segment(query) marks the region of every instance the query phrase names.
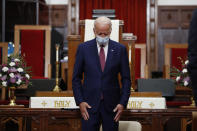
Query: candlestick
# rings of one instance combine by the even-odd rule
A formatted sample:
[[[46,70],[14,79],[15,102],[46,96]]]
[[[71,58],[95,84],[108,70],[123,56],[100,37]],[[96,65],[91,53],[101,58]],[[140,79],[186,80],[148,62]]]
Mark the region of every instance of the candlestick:
[[[62,91],[61,90],[59,86],[59,78],[58,80],[59,76],[59,44],[56,44],[56,85],[54,89],[53,90],[53,91],[58,92]]]
[[[132,63],[131,59],[132,55],[131,57],[132,44],[130,43],[128,43],[129,51],[129,66],[131,71],[132,69]],[[135,91],[132,86],[131,84],[131,92],[135,92]],[[130,75],[132,76],[132,74]],[[134,77],[132,77],[132,78],[133,78]],[[132,84],[133,84],[133,83],[132,82]]]
[[[56,61],[59,61],[59,44],[56,44]]]
[[[131,62],[131,44],[129,44],[129,65]]]

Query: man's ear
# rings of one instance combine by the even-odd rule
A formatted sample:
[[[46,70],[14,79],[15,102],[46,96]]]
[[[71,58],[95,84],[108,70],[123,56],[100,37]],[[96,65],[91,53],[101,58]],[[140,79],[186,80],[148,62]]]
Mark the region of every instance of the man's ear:
[[[96,33],[95,28],[93,28],[93,31],[95,35]]]
[[[112,26],[110,29],[110,35],[112,31]]]
[[[94,27],[93,30],[95,36],[96,38],[96,32]]]

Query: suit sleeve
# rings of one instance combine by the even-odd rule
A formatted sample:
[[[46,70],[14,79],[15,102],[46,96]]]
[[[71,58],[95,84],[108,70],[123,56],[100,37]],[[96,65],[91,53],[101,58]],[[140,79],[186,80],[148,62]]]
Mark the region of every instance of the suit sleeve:
[[[124,47],[122,48],[121,59],[121,65],[120,69],[121,79],[122,87],[120,103],[121,104],[126,108],[130,94],[131,82],[130,75],[130,71],[128,57],[126,47]]]
[[[75,63],[74,68],[72,80],[72,87],[74,95],[75,100],[77,105],[78,105],[82,102],[84,102],[83,96],[82,93],[82,82],[81,82],[83,77],[84,61],[83,54],[83,50],[82,45],[79,45],[78,49],[77,50]]]
[[[192,19],[190,25],[189,31],[188,44],[188,57],[189,63],[187,67],[188,69],[189,74],[191,81],[195,103],[197,104],[197,84],[196,80],[197,76],[197,9],[196,9],[193,14]]]
[[[197,9],[196,9],[193,14],[192,19],[190,25],[189,31],[188,44],[188,53],[189,63],[189,67],[192,69],[193,68],[197,69]]]

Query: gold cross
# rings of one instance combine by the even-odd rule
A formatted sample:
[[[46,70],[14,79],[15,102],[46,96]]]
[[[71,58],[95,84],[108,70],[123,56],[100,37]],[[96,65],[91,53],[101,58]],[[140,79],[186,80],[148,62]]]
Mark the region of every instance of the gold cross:
[[[156,105],[152,102],[149,104],[151,108],[152,108]]]
[[[44,101],[40,104],[44,105],[42,106],[45,107],[47,103]]]

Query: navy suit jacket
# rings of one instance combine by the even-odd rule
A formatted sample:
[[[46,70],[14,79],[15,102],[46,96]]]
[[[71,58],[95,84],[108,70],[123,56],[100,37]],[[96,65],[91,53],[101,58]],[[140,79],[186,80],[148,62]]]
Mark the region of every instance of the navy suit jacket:
[[[189,31],[188,44],[188,58],[189,60],[188,69],[190,76],[192,84],[193,91],[194,97],[196,104],[197,106],[197,9],[195,9],[195,11],[193,13],[192,19],[190,25]]]
[[[113,111],[117,104],[121,104],[126,107],[130,93],[131,82],[130,77],[130,72],[128,58],[127,51],[125,46],[121,44],[111,40],[109,40],[108,51],[105,67],[103,73],[102,71],[99,59],[98,51],[97,46],[96,39],[91,40],[79,45],[77,50],[76,57],[73,74],[72,82],[72,86],[75,99],[77,106],[82,102],[87,102],[92,108],[88,110],[91,112],[96,112],[98,108],[101,98],[101,94],[103,94],[103,98],[105,109],[111,112]],[[120,88],[118,73],[121,75],[121,82],[122,88]]]

